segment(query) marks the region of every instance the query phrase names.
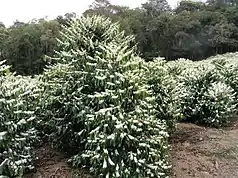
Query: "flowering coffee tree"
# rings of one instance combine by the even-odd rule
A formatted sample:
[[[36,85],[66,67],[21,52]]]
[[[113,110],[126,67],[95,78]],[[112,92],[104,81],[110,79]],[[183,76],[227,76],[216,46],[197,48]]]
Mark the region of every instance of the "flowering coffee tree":
[[[228,53],[229,54],[214,56],[216,57],[211,58],[211,63],[215,65],[216,67],[216,68],[221,76],[223,82],[224,82],[229,86],[235,91],[235,96],[237,101],[238,99],[238,65],[237,60],[238,54],[236,53],[232,54]]]
[[[15,76],[9,72],[9,67],[4,65],[3,66],[4,62],[1,62],[0,65],[0,176],[15,177],[22,177],[24,171],[29,170],[34,168],[32,164],[33,159],[32,150],[32,146],[37,138],[35,129],[33,127],[33,123],[35,119],[33,108],[30,108],[28,104],[34,96],[32,93],[34,93],[34,85],[28,85],[33,82],[30,78],[24,78],[19,76]]]
[[[176,122],[182,117],[180,104],[181,102],[181,88],[183,87],[176,77],[178,75],[172,75],[171,72],[172,71],[169,67],[165,60],[160,58],[145,64],[149,70],[147,70],[145,75],[147,76],[148,83],[150,86],[156,99],[156,112],[158,117],[166,121],[167,125],[169,126],[170,132],[174,131]]]
[[[212,64],[210,59],[205,61],[197,62],[192,66],[189,64],[187,68],[181,73],[179,78],[180,82],[184,85],[183,89],[184,93],[183,99],[181,103],[184,116],[188,120],[197,123],[201,123],[206,124],[210,126],[225,126],[229,121],[230,116],[235,113],[235,93],[233,89],[229,85],[225,84],[224,76],[221,75],[221,73],[213,63]]]
[[[214,127],[226,126],[230,123],[230,119],[233,115],[235,113],[236,107],[236,100],[234,90],[229,86],[222,82],[218,82],[216,83],[212,83],[211,85],[206,92],[205,92],[200,104],[201,105],[203,106],[203,114],[205,116],[202,121],[208,125],[216,126]]]
[[[166,160],[168,147],[168,140],[167,127],[164,121],[156,118],[155,106],[155,97],[153,97],[144,75],[145,66],[140,58],[134,56],[133,37],[124,36],[124,33],[119,31],[119,26],[104,18],[95,16],[77,19],[71,22],[70,27],[63,29],[59,43],[59,50],[54,58],[48,58],[57,61],[57,63],[48,67],[41,79],[45,92],[42,95],[42,117],[45,121],[43,126],[47,129],[51,140],[59,146],[74,154],[71,160],[74,166],[83,166],[87,167],[99,177],[166,177],[169,167]]]

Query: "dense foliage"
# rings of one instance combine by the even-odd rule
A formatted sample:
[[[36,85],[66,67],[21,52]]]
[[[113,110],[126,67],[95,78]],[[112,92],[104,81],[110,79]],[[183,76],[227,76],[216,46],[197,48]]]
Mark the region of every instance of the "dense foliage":
[[[120,30],[118,24],[112,24],[110,20],[100,17],[94,16],[90,18],[82,18],[72,21],[69,26],[63,29],[59,41],[59,50],[51,61],[57,61],[57,64],[50,66],[45,72],[42,77],[44,89],[42,106],[42,120],[45,120],[45,127],[50,133],[50,139],[57,145],[74,154],[71,160],[74,166],[86,166],[95,174],[100,177],[166,177],[168,172],[169,167],[167,162],[168,140],[167,126],[165,122],[156,117],[155,110],[155,100],[145,79],[143,62],[140,58],[133,56],[134,49],[130,47],[132,43],[133,38],[129,36],[125,36]]]
[[[178,58],[185,58],[193,60],[200,60],[213,55],[237,51],[238,47],[237,38],[238,40],[238,29],[237,16],[238,12],[237,3],[231,0],[209,0],[205,2],[185,0],[180,1],[177,6],[173,9],[169,6],[167,0],[147,0],[140,8],[132,9],[111,4],[109,0],[95,0],[95,3],[84,14],[99,14],[109,17],[115,21],[119,21],[123,28],[128,33],[134,34],[139,45],[141,55],[146,58],[162,56],[170,60],[174,60]]]
[[[111,4],[109,0],[95,0],[93,4],[83,13],[86,15],[98,14],[108,17],[114,22],[120,23],[122,30],[125,30],[126,34],[131,34],[135,35],[136,43],[138,43],[138,51],[142,57],[148,60],[154,57],[162,56],[167,60],[174,60],[180,58],[184,58],[197,61],[217,54],[221,54],[229,52],[234,52],[238,50],[238,13],[237,2],[230,0],[209,0],[206,2],[201,2],[186,0],[180,1],[177,6],[173,9],[169,6],[166,0],[149,0],[140,7],[133,9],[126,7]],[[76,13],[68,13],[63,16],[59,16],[55,19],[50,21],[43,19],[33,20],[28,23],[24,23],[17,21],[10,27],[6,28],[3,24],[0,24],[0,58],[8,61],[7,64],[11,65],[13,70],[22,75],[33,75],[42,73],[46,63],[44,59],[45,54],[52,56],[57,47],[57,38],[61,29],[60,25],[69,26],[70,20],[75,17]]]
[[[168,65],[170,69],[171,74],[177,76],[178,83],[183,84],[180,87],[180,101],[181,111],[184,117],[187,121],[219,127],[220,126],[226,126],[230,122],[230,118],[236,111],[236,104],[237,106],[236,97],[236,87],[235,87],[237,72],[235,72],[236,66],[226,65],[221,65],[222,60],[224,64],[227,63],[237,63],[233,57],[233,59],[227,55],[221,56],[198,62],[194,62],[187,60],[181,60],[174,62],[169,62]],[[226,71],[227,67],[231,68],[233,72],[232,74]],[[233,56],[237,54],[233,54]]]
[[[203,58],[213,54],[236,50],[236,41],[232,40],[236,28],[234,18],[231,26],[232,32],[226,31],[227,27],[225,23],[219,26],[210,25],[221,19],[226,20],[223,13],[216,13],[232,8],[226,4],[218,7],[215,3],[205,4],[186,1],[182,1],[173,13],[165,1],[149,1],[140,9],[132,10],[124,7],[114,6],[105,0],[96,2],[86,14],[91,16],[75,18],[75,14],[68,14],[53,21],[47,22],[43,20],[26,24],[18,22],[9,28],[1,27],[1,59],[8,58],[7,63],[12,64],[13,70],[20,74],[29,75],[41,74],[33,78],[18,76],[10,72],[10,67],[0,62],[0,176],[17,177],[22,177],[23,173],[34,168],[33,163],[35,158],[32,149],[39,136],[45,136],[55,146],[62,149],[72,156],[70,162],[75,166],[88,168],[91,172],[99,177],[167,177],[170,168],[167,157],[169,148],[168,141],[169,135],[176,127],[176,122],[182,119],[192,122],[216,127],[227,126],[230,122],[230,117],[236,114],[238,97],[238,72],[237,53],[232,53],[220,55],[196,62],[185,59],[180,59],[176,61],[166,61],[171,57],[178,57],[191,55],[190,58],[201,55],[191,54],[190,51],[202,52],[185,39],[191,39],[180,28],[190,23],[192,17],[197,21],[189,25],[187,33],[192,33],[195,25],[198,29],[197,33],[208,39],[200,43],[202,49],[206,46],[209,54],[202,53]],[[134,38],[126,33],[135,33],[143,56],[153,56],[162,55],[166,58],[156,58],[147,63],[137,55],[138,49],[135,45]],[[175,48],[176,45],[186,44],[192,48]],[[200,23],[204,23],[206,30],[201,32]],[[96,13],[111,17],[107,18],[92,15]],[[210,38],[206,31],[212,32],[214,39]],[[198,44],[197,37],[193,36],[194,43]],[[182,55],[177,55],[176,49],[180,51]],[[180,22],[175,27],[172,22]],[[169,29],[174,30],[171,37]],[[202,13],[209,13],[209,18]],[[116,25],[111,21],[119,21]],[[135,17],[141,19],[135,22]],[[126,32],[120,30],[126,28]],[[48,66],[44,69],[46,62]],[[224,30],[228,33],[223,34]]]
[[[172,73],[169,67],[169,66],[164,59],[160,58],[156,59],[152,62],[144,63],[145,66],[147,66],[145,73],[146,78],[152,92],[155,97],[155,101],[156,101],[155,105],[157,117],[163,120],[165,120],[168,126],[170,132],[174,131],[174,130],[176,126],[176,122],[183,117],[181,109],[181,100],[182,92],[181,88],[183,88],[176,75],[171,75]]]
[[[29,78],[24,78],[20,76],[15,76],[9,72],[9,67],[4,65],[2,61],[0,64],[0,175],[12,177],[21,177],[25,171],[34,169],[33,161],[35,159],[32,152],[33,145],[37,139],[36,131],[34,128],[35,119],[34,110],[29,103],[35,98],[33,94],[35,91],[34,81]]]

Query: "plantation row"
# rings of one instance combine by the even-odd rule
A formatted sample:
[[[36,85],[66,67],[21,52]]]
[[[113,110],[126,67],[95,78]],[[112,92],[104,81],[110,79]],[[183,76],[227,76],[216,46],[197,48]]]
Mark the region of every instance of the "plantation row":
[[[136,177],[168,177],[171,166],[167,160],[169,147],[168,142],[169,136],[176,128],[176,122],[184,120],[216,127],[229,125],[229,118],[236,113],[238,97],[238,66],[236,60],[237,54],[229,54],[214,57],[205,61],[195,62],[183,59],[172,62],[167,62],[162,59],[156,59],[152,62],[147,63],[136,55],[136,46],[132,46],[134,37],[124,35],[119,29],[118,24],[113,24],[110,20],[95,16],[91,17],[83,17],[72,21],[69,27],[64,27],[61,33],[61,37],[58,41],[59,51],[52,57],[47,57],[49,64],[44,73],[34,78],[17,76],[9,72],[9,68],[2,61],[0,67],[0,175],[8,177],[22,177],[25,172],[33,170],[35,158],[34,149],[39,141],[43,138],[47,138],[54,146],[63,150],[72,155],[70,161],[74,167],[87,167],[91,172],[99,177],[119,177],[123,178]]]

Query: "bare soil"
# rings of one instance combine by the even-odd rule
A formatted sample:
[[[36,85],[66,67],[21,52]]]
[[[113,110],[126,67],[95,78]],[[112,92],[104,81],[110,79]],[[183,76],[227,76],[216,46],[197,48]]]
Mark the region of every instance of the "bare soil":
[[[170,154],[173,167],[172,174],[172,178],[238,178],[238,121],[236,121],[231,128],[221,129],[209,128],[186,123],[179,123],[177,130],[173,135],[171,141],[172,148]],[[68,158],[64,154],[52,149],[49,145],[44,145],[36,151],[38,158],[36,166],[36,172],[27,175],[23,178],[93,178],[84,170],[76,170],[71,168],[67,163]]]
[[[178,124],[177,130],[172,137],[172,147],[171,156],[173,168],[172,172],[174,178],[238,178],[238,123],[236,120],[231,128],[222,129],[208,128],[191,124],[182,123]]]
[[[36,154],[38,158],[38,160],[36,164],[36,172],[24,176],[24,178],[93,178],[84,170],[79,170],[73,169],[67,164],[67,160],[68,160],[67,156],[62,153],[55,150],[50,146],[48,144],[41,146],[36,152]]]

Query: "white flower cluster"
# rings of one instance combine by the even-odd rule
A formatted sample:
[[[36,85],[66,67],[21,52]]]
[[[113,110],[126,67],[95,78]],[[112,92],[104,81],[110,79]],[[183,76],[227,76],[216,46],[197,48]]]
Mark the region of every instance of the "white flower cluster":
[[[229,118],[236,112],[238,85],[238,67],[236,59],[237,54],[227,54],[225,55],[219,55],[209,59],[202,61],[194,62],[187,60],[182,59],[177,61],[167,63],[172,76],[176,76],[177,82],[181,84],[180,87],[180,97],[181,107],[181,111],[185,119],[192,122],[205,124],[218,127],[221,126],[225,126],[229,123],[230,119]]]
[[[9,71],[9,67],[2,63],[0,66],[0,175],[11,177],[21,177],[25,170],[34,169],[33,162],[34,157],[32,155],[32,145],[37,139],[36,135],[36,131],[33,127],[33,123],[35,119],[34,112],[29,104],[31,99],[30,94],[34,92],[34,87],[33,82],[30,78],[12,75]]]
[[[168,131],[170,132],[174,131],[177,120],[182,118],[180,103],[181,103],[181,97],[182,93],[181,93],[183,86],[179,81],[178,83],[177,75],[179,74],[173,75],[172,76],[171,70],[175,73],[181,73],[180,69],[176,68],[172,69],[172,64],[168,65],[164,59],[160,58],[159,58],[157,59],[156,59],[152,62],[145,63],[144,65],[148,67],[149,70],[145,70],[145,74],[147,77],[147,83],[148,83],[153,94],[155,96],[156,106],[155,106],[158,118],[165,120],[170,130]]]

